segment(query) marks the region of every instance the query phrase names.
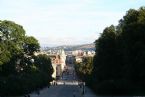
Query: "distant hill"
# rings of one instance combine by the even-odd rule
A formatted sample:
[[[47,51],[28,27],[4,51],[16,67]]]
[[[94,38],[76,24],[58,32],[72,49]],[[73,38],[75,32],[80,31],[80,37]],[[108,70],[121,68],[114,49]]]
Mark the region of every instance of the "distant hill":
[[[64,49],[66,51],[81,50],[95,50],[95,44],[92,43],[90,44],[76,45],[66,45],[54,47],[45,47],[44,50],[48,50],[53,49],[55,50],[60,49]]]

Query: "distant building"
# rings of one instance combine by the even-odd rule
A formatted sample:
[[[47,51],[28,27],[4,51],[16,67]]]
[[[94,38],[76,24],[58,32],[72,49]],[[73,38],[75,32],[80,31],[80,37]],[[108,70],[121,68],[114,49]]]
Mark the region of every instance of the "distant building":
[[[49,54],[45,51],[41,51],[39,52],[34,52],[35,57],[36,56],[46,54],[44,55],[48,55]]]
[[[75,61],[79,63],[83,61],[83,57],[94,57],[95,55],[95,51],[91,50],[85,51],[87,50],[74,50],[76,51],[72,51],[72,55],[75,56]]]
[[[65,63],[66,59],[66,55],[63,49],[59,50],[50,50],[46,51],[36,52],[35,53],[36,56],[40,54],[45,54],[49,56],[51,60],[51,61],[54,71],[52,75],[53,79],[54,78],[61,76],[61,74],[64,69],[66,64]]]
[[[78,63],[82,62],[82,57],[77,57],[79,56],[75,57],[76,60],[74,60]]]
[[[89,51],[78,50],[74,50],[76,51],[72,51],[72,55],[77,56],[88,56],[93,57],[95,55],[95,51],[92,50],[92,51],[87,50]]]
[[[52,76],[55,78],[61,76],[62,71],[63,71],[66,64],[65,65],[66,57],[65,53],[63,49],[55,51],[49,53],[49,55],[48,55],[51,59],[52,65],[54,69],[54,72]],[[52,54],[51,55],[51,53],[52,53]]]

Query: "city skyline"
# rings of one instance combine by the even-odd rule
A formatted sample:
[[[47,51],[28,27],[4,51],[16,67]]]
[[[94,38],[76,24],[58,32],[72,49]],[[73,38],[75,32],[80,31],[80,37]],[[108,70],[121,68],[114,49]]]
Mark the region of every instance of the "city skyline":
[[[125,14],[130,8],[137,9],[145,4],[145,0],[123,0],[119,1],[111,0],[10,0],[1,0],[0,12],[1,20],[7,20],[14,21],[14,22],[23,26],[25,30],[27,35],[36,37],[38,39],[41,46],[50,46],[67,45],[71,45],[84,44],[93,43],[99,36],[102,32],[104,28],[111,25],[112,24],[117,26],[118,22]]]

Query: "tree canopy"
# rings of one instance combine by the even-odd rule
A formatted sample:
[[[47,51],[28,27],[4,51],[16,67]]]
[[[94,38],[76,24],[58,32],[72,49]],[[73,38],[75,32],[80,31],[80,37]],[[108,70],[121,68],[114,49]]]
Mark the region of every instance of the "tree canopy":
[[[108,95],[144,95],[145,85],[144,80],[145,82],[145,30],[145,7],[142,7],[137,10],[133,9],[130,9],[122,19],[120,20],[118,25],[116,26],[111,25],[110,27],[106,27],[101,35],[96,41],[96,54],[94,58],[92,76],[92,88],[98,93]]]
[[[50,59],[47,55],[34,56],[34,52],[35,52],[39,51],[40,47],[40,46],[37,39],[32,36],[26,36],[25,31],[22,26],[11,21],[3,20],[5,21],[0,21],[0,96],[14,96],[21,95],[26,93],[30,93],[30,92],[43,87],[49,85],[49,83],[52,79],[52,74],[53,70]]]
[[[25,39],[24,48],[24,52],[28,54],[32,54],[36,51],[39,51],[40,46],[38,42],[39,41],[34,38],[34,37],[30,36],[32,37],[26,37]]]

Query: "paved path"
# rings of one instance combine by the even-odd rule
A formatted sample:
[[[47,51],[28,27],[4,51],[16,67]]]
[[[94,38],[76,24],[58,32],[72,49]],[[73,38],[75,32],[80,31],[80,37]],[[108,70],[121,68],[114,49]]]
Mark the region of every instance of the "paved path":
[[[67,72],[64,72],[62,78],[61,76],[60,80],[57,81],[57,85],[52,85],[48,88],[45,88],[40,91],[39,90],[39,95],[38,93],[34,93],[30,94],[30,97],[97,97],[90,89],[85,86],[84,90],[83,87],[81,87],[79,86],[80,82],[79,82],[77,77],[74,71],[74,67],[73,64],[69,64],[68,67],[68,68]],[[85,90],[85,92],[83,96],[82,91]]]
[[[81,93],[82,93],[82,88],[78,87],[80,86],[74,85],[59,85],[55,86],[50,86],[49,88],[45,88],[42,90],[41,90],[39,95],[36,93],[34,93],[30,94],[30,97],[97,97],[93,94],[95,93],[92,93],[90,89],[86,87],[85,88],[86,92],[83,96]]]

